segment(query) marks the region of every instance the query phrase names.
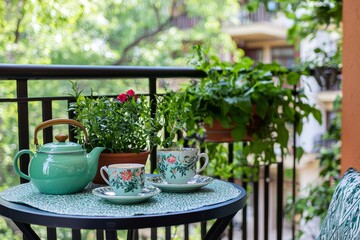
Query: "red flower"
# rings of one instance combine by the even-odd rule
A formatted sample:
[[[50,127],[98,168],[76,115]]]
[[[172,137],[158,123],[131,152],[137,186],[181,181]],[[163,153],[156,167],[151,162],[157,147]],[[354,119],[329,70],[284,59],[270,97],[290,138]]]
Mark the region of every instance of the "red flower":
[[[135,92],[131,89],[127,91],[126,94],[131,97],[135,95]]]
[[[123,94],[118,95],[117,98],[120,102],[125,102],[127,99],[127,95],[123,93]]]
[[[172,156],[170,156],[166,159],[169,163],[173,164],[176,160],[176,157]]]
[[[126,93],[130,98],[133,97],[136,102],[137,99],[137,95],[135,95],[135,92],[131,89],[126,92]]]
[[[132,178],[132,174],[131,170],[128,170],[121,173],[121,178],[126,181],[130,181]]]

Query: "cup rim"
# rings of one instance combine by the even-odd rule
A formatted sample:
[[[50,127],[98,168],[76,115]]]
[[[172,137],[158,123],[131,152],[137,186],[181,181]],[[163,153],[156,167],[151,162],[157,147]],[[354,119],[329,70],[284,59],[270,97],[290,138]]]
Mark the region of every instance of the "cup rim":
[[[142,168],[146,166],[144,164],[134,163],[118,163],[116,164],[112,164],[108,166],[108,168],[125,169],[125,168],[127,169],[132,168],[130,169]]]
[[[159,151],[166,152],[172,152],[170,151],[177,152],[193,151],[196,151],[197,153],[198,149],[196,148],[184,148],[177,147],[173,148],[166,148],[156,150],[159,152]]]

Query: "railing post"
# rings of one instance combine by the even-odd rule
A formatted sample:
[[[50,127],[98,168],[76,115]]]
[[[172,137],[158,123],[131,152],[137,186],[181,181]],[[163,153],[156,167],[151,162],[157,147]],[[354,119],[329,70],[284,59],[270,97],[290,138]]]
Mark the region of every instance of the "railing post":
[[[283,172],[283,153],[282,155],[281,160],[282,161],[277,164],[278,165],[277,180],[277,198],[278,196],[277,203],[277,214],[276,219],[277,225],[276,223],[277,229],[277,240],[282,240],[283,217],[283,185],[284,181]]]
[[[155,96],[157,88],[156,87],[156,78],[149,78],[149,96],[150,100],[151,116],[154,117],[155,117],[156,112],[157,104]],[[154,147],[151,152],[150,155],[150,170],[152,174],[155,171],[156,167],[156,147]],[[157,228],[151,228],[151,239],[153,240],[157,239]]]
[[[248,239],[247,236],[247,206],[246,204],[242,210],[242,239]],[[247,189],[247,183],[246,181],[242,181],[242,185],[244,189]],[[247,142],[242,142],[242,148],[243,150]],[[246,177],[246,175],[247,174],[243,173],[243,177]]]
[[[292,204],[293,208],[292,215],[292,239],[295,239],[296,224],[295,219],[295,210],[296,192],[296,159],[297,151],[296,144],[297,146],[296,136],[297,132],[296,131],[296,127],[298,123],[298,119],[296,114],[295,117],[295,119],[293,127],[293,162],[292,181]],[[295,84],[294,86],[293,93],[295,98],[297,98],[297,93],[298,95],[297,89]]]
[[[52,101],[50,100],[46,101],[42,101],[42,120],[45,121],[52,119]],[[53,137],[52,126],[44,129],[43,130],[43,142],[46,143],[52,142]]]
[[[253,230],[254,232],[254,240],[258,240],[259,238],[259,181],[260,175],[259,177],[260,170],[259,166],[255,166],[254,164],[253,168],[255,169],[256,167],[256,173],[258,176],[252,175],[253,183],[253,197],[254,201],[253,206],[254,224]]]
[[[149,78],[149,94],[150,100],[151,116],[154,117],[155,117],[157,106],[157,104],[155,96],[157,91],[156,87],[156,83],[157,79],[155,78]],[[151,166],[150,164],[151,173],[153,173],[155,171],[156,167],[156,147],[154,147],[151,152],[150,155]]]
[[[20,99],[17,104],[18,110],[18,130],[19,146],[19,150],[24,149],[29,149],[29,124],[28,103],[26,99],[28,98],[28,84],[27,86],[28,80],[26,79],[16,79],[16,88],[17,98]],[[28,154],[25,154],[20,157],[21,159],[20,164],[20,168],[23,173],[28,174],[28,167],[30,159]],[[20,183],[25,183],[29,181],[20,177]]]
[[[265,164],[264,169],[264,240],[268,240],[269,238],[269,203],[270,199],[269,196],[270,178],[270,166],[269,164]]]
[[[228,163],[231,164],[233,163],[234,157],[234,145],[233,143],[229,143],[228,146]],[[228,239],[231,240],[233,239],[233,220],[231,220],[229,225],[228,234]],[[229,183],[230,182],[234,182],[234,173],[232,170],[232,174],[230,178],[228,178]]]

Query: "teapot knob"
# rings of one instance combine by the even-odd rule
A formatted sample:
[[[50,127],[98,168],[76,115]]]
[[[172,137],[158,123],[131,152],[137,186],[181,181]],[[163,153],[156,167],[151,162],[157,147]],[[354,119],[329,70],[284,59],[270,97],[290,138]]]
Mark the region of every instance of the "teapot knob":
[[[60,142],[64,142],[68,139],[68,135],[67,134],[59,133],[61,134],[57,134],[55,137],[55,139],[59,141]]]

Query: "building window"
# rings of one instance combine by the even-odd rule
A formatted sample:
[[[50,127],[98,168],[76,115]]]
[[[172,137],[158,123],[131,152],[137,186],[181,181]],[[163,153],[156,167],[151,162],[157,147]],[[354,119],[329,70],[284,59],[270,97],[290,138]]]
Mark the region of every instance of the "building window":
[[[272,60],[273,62],[277,62],[281,65],[287,67],[291,67],[294,65],[295,61],[295,52],[293,47],[291,46],[287,47],[276,47],[272,48]]]
[[[243,49],[245,53],[245,55],[251,58],[256,62],[262,62],[264,57],[263,50],[262,48],[259,48],[255,49]]]

